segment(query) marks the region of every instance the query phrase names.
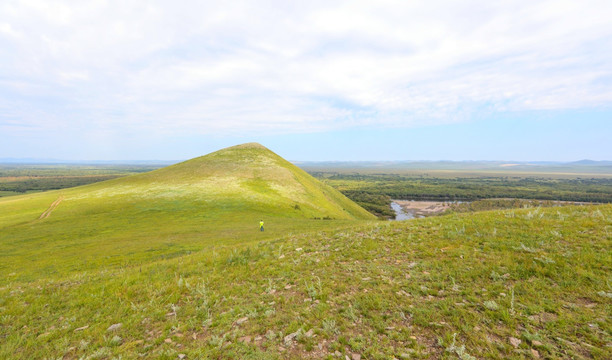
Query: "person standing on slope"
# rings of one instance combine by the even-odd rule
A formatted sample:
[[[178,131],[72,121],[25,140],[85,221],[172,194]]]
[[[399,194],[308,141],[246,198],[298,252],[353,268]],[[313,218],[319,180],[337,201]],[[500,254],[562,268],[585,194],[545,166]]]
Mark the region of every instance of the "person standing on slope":
[[[260,231],[263,232],[264,230],[264,222],[262,219],[259,224],[260,228]]]

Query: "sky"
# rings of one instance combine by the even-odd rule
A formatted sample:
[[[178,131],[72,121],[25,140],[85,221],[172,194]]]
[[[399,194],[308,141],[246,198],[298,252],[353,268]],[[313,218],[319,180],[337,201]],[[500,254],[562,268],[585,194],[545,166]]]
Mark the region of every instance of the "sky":
[[[228,146],[256,141],[290,160],[490,160],[539,161],[612,160],[612,0],[391,1],[132,1],[4,0],[0,2],[0,158],[28,158],[78,160],[178,160],[196,157]]]

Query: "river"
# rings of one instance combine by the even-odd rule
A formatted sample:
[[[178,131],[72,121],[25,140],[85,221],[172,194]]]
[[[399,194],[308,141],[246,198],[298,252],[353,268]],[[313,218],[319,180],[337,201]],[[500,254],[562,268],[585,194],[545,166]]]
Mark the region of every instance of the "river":
[[[390,219],[393,220],[398,220],[396,221],[403,220],[413,219],[415,214],[404,212],[403,208],[397,202],[393,201],[392,200],[391,205],[392,209],[394,210],[396,215],[394,219]]]

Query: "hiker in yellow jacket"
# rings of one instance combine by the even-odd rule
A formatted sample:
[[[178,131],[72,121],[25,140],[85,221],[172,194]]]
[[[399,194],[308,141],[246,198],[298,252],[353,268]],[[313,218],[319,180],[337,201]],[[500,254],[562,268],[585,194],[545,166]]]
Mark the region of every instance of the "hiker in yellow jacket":
[[[264,229],[264,222],[262,219],[259,224],[260,228],[260,232],[261,230],[263,233]]]

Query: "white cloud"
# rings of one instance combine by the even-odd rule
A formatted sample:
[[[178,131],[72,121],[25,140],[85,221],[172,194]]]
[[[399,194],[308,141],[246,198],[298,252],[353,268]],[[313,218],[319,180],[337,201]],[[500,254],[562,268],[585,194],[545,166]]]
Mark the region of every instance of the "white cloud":
[[[0,130],[13,132],[15,120],[27,127],[50,131],[62,127],[158,133],[247,133],[258,130],[285,132],[298,131],[319,131],[371,124],[386,126],[409,126],[466,120],[483,112],[586,108],[612,105],[612,1],[477,1],[459,2],[437,1],[381,1],[309,2],[305,4],[277,1],[204,2],[126,1],[8,1],[0,3],[0,115],[10,113],[11,129],[2,126],[10,122],[0,120]]]

